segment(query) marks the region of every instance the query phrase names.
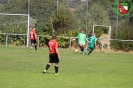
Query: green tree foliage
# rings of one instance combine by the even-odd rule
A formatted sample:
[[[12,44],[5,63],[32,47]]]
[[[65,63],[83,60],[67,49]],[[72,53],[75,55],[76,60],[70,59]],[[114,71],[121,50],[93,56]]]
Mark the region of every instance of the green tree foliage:
[[[87,10],[86,5],[87,4],[81,3],[76,9],[74,13],[76,16],[78,20],[77,22],[79,22],[79,27],[77,28],[81,28],[79,29],[84,28],[85,28],[86,24],[85,26],[86,22],[86,8]]]
[[[120,21],[121,19],[121,22],[119,22],[119,28],[116,36],[115,32],[114,34],[113,32],[112,38],[123,40],[133,40],[133,24],[132,26],[133,22],[132,19],[133,15],[132,14],[128,16],[130,17],[121,17]],[[118,50],[129,51],[133,50],[133,42],[131,41],[117,41],[115,40],[111,42],[111,45],[113,49]]]
[[[30,4],[30,9],[31,7],[30,12],[30,16],[33,18],[37,19],[38,22],[42,24],[43,23],[47,21],[48,21],[51,16],[57,9],[57,5],[55,0],[32,0]]]
[[[55,31],[55,32],[60,33],[67,33],[68,31],[73,29],[76,28],[77,22],[77,20],[75,16],[72,11],[70,11],[67,7],[66,9],[63,5],[61,6],[60,6],[57,14],[54,14],[53,18],[53,22],[51,23],[53,23],[53,27]]]
[[[109,20],[108,9],[103,6],[106,4],[101,4],[102,2],[98,0],[99,1],[91,4],[91,8],[89,10],[89,24],[94,25],[92,24],[101,25],[110,25],[111,24]],[[106,2],[108,2],[107,0]]]
[[[58,38],[59,46],[64,48],[68,48],[70,43],[70,38]],[[77,36],[77,35],[79,32],[79,30],[70,30],[66,33],[62,34],[59,35],[62,36],[66,36],[73,37]]]
[[[28,1],[26,0],[21,1],[23,0],[8,0],[8,3],[6,4],[4,4],[4,8],[3,8],[2,12],[6,13],[19,14],[17,13],[22,14],[27,14],[28,12],[27,13],[28,7]]]
[[[103,34],[108,34],[108,28],[107,27],[95,26],[94,30],[95,28],[96,37],[98,38]]]
[[[130,51],[133,50],[133,42],[131,41],[118,41],[120,40],[117,41],[115,40],[111,42],[111,47],[116,50]],[[133,33],[132,35],[133,31],[133,30],[126,28],[124,29],[122,29],[118,31],[117,38],[121,40],[133,40]]]

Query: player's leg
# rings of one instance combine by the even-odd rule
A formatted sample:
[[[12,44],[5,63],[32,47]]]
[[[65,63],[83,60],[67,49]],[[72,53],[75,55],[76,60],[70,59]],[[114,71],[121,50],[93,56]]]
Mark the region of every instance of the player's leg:
[[[82,54],[82,41],[78,41],[79,47]]]
[[[31,51],[33,48],[34,44],[31,44]]]
[[[82,50],[81,44],[80,43],[79,46],[81,52]]]
[[[34,45],[34,42],[31,38],[31,45],[30,49],[32,50]]]
[[[84,45],[81,45],[81,50],[83,53],[84,49]]]
[[[55,63],[55,74],[58,74],[58,70],[59,68],[58,63]]]
[[[90,50],[88,53],[88,56],[91,52],[92,54],[93,49],[94,51],[94,46],[92,46],[91,45]]]
[[[82,55],[86,54],[90,49],[89,45],[88,48],[84,51]]]
[[[81,53],[82,54],[84,50],[84,44],[79,44],[79,46]]]
[[[88,55],[94,50],[95,49],[90,49],[90,52],[89,50]]]
[[[55,55],[55,74],[59,75],[58,74],[58,71],[59,67],[58,63],[59,63],[58,55],[56,53]]]
[[[35,49],[37,52],[37,44],[36,40],[34,40]]]
[[[81,50],[83,54],[85,43],[85,41],[81,41],[80,43],[81,45]]]
[[[53,63],[48,63],[45,68],[44,73],[46,73],[48,69],[49,69],[52,64]]]
[[[35,50],[37,53],[37,44],[35,44]]]
[[[54,55],[52,54],[50,54],[49,57],[49,62],[45,67],[44,73],[46,73],[48,69],[49,69],[53,62]]]

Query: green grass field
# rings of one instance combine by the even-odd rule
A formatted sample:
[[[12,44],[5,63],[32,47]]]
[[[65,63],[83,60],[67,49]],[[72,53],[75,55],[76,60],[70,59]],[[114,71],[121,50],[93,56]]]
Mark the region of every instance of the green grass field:
[[[0,88],[132,88],[133,86],[133,54],[126,53],[122,53],[114,52],[115,53],[96,52],[94,51],[90,56],[86,55],[84,55],[84,56],[79,53],[74,53],[74,51],[72,51],[65,49],[59,49],[61,55],[59,71],[59,75],[55,75],[54,72],[54,65],[51,66],[47,74],[43,74],[43,69],[44,71],[45,66],[48,62],[48,49],[46,48],[39,48],[37,54],[34,50],[32,51],[28,48],[24,47],[6,46],[1,45],[0,48],[1,52],[0,53]]]

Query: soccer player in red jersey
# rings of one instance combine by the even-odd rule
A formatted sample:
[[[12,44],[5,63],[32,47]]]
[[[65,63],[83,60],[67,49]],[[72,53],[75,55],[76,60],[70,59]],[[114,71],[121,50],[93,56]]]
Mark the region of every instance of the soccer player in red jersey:
[[[57,35],[56,37],[55,33],[52,37],[52,39],[48,42],[49,54],[49,62],[46,66],[44,72],[45,73],[46,73],[50,66],[54,63],[55,63],[55,74],[59,75],[58,74],[58,70],[59,66],[58,65],[60,57],[60,55],[58,49],[58,44],[56,40]]]
[[[37,50],[37,46],[36,40],[37,38],[35,25],[30,32],[30,36],[31,44],[31,51],[33,48],[34,45],[35,47],[36,52]]]

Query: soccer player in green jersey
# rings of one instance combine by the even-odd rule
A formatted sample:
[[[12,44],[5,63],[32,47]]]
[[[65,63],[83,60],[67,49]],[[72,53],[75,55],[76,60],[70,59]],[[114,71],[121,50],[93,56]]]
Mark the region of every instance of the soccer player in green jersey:
[[[95,34],[91,34],[93,35],[88,39],[88,47],[86,51],[84,51],[82,55],[86,54],[88,51],[88,55],[95,49],[96,45],[97,37],[96,39]]]
[[[86,34],[84,34],[84,30],[82,28],[81,33],[78,34],[76,38],[77,40],[78,38],[78,42],[81,52],[82,53],[83,53],[85,44],[87,39],[86,38]]]

